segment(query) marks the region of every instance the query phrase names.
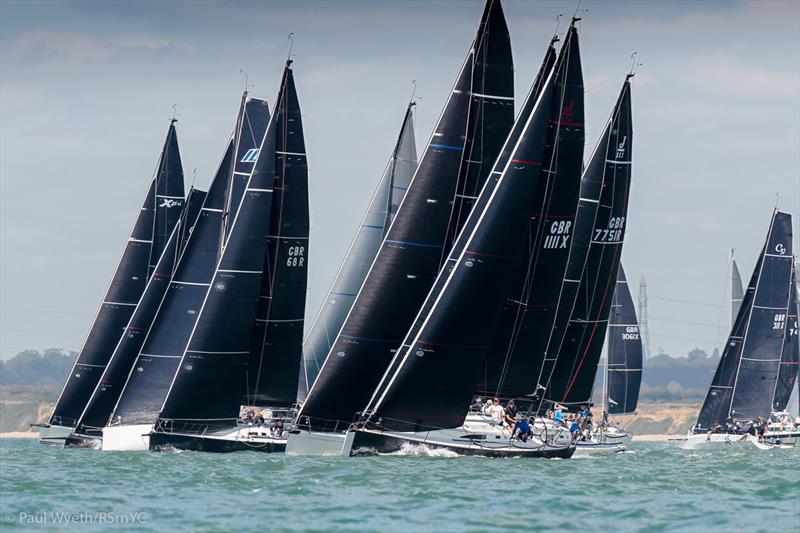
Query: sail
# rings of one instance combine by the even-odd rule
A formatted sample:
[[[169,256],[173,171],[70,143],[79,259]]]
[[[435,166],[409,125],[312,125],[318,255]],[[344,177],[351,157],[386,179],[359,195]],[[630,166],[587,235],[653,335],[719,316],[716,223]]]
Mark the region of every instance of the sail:
[[[576,405],[590,402],[593,385],[606,333],[624,238],[631,178],[632,156],[632,134],[630,74],[625,79],[612,116],[607,145],[598,151],[606,154],[598,205],[591,233],[574,237],[588,245],[585,263],[578,285],[577,296],[549,377],[543,374],[541,382],[545,385],[544,398],[550,402]]]
[[[793,264],[791,280],[790,297],[786,320],[785,336],[779,370],[772,406],[773,411],[780,411],[788,409],[789,402],[796,383],[800,366],[800,342],[798,334],[798,293],[796,277],[796,269]]]
[[[61,392],[50,419],[50,424],[74,427],[94,390],[145,288],[151,269],[151,257],[155,254],[156,258],[162,253],[166,242],[156,237],[162,227],[166,227],[166,220],[171,220],[173,225],[177,222],[184,202],[183,179],[174,125],[171,121],[155,176],[151,182],[107,291],[74,366]],[[180,198],[173,203],[156,202],[159,192],[167,192]]]
[[[227,238],[247,183],[258,155],[258,151],[266,129],[269,118],[268,104],[266,100],[250,97],[246,90],[243,94],[233,140],[235,156],[229,161],[230,175],[229,189],[226,201],[225,226],[225,237]]]
[[[152,273],[166,246],[167,242],[183,212],[184,200],[184,178],[176,132],[174,124],[177,119],[172,119],[163,149],[157,172],[155,198],[155,214],[153,226],[152,243],[149,264],[149,273]]]
[[[302,403],[315,379],[336,335],[340,329],[364,280],[402,200],[417,164],[413,114],[414,103],[410,102],[407,108],[397,141],[391,156],[348,251],[334,280],[303,343],[303,363],[300,374],[297,400]]]
[[[576,69],[570,63],[579,61],[578,55],[562,52],[562,57],[548,77],[532,109],[519,116],[513,132],[519,132],[504,166],[493,171],[434,285],[367,409],[368,423],[390,430],[415,432],[462,426],[480,372],[496,330],[512,280],[511,273],[525,261],[525,236],[538,191],[547,179],[549,166],[544,163],[550,151],[546,146],[558,141],[559,136],[551,127],[553,118],[558,117],[560,92]],[[571,83],[581,80],[579,75]],[[533,90],[528,97],[536,97]]]
[[[460,169],[452,204],[452,211],[443,248],[442,259],[446,257],[471,211],[501,148],[514,122],[513,68],[510,36],[502,10],[500,0],[487,0],[474,47],[471,87],[471,102],[468,110],[466,132]]]
[[[571,308],[574,298],[564,297],[565,303],[560,305],[562,281],[568,264],[578,210],[582,159],[585,139],[583,85],[578,37],[574,25],[568,30],[559,58],[564,68],[572,69],[556,79],[558,96],[553,105],[560,111],[554,114],[550,127],[557,134],[557,141],[546,158],[547,172],[530,214],[528,227],[525,232],[525,260],[514,273],[510,291],[504,306],[502,319],[477,387],[478,394],[509,396],[529,395],[536,392],[536,382],[551,335],[559,335],[562,329],[556,318],[561,307]]]
[[[180,254],[179,246],[182,236],[189,231],[184,231],[184,226],[193,227],[206,193],[197,189],[191,188],[184,211],[184,215],[174,229],[139,302],[116,347],[93,393],[76,425],[75,433],[79,434],[100,436],[102,428],[108,423],[110,415],[118,399],[158,308],[169,285],[172,274]]]
[[[453,201],[464,158],[469,156],[464,151],[469,110],[475,96],[488,99],[498,95],[482,95],[472,87],[474,58],[481,55],[473,47],[468,54],[403,200],[360,290],[298,415],[318,429],[334,429],[340,421],[350,422],[356,412],[363,409],[391,360],[435,280],[442,261],[449,253],[444,248],[451,217]],[[498,0],[489,0],[475,43],[483,43],[493,49],[495,40],[508,40],[507,33],[486,33],[486,28],[497,28],[499,23],[492,19],[504,17]],[[496,99],[496,105],[511,105],[504,94],[502,99]],[[498,155],[484,152],[483,160],[492,160]],[[510,54],[502,63],[511,65]],[[488,165],[481,168],[488,174]]]
[[[251,175],[245,187],[223,251],[213,273],[213,279],[197,312],[198,317],[176,369],[161,407],[155,430],[179,430],[203,432],[212,427],[234,426],[239,416],[241,390],[249,357],[254,322],[259,301],[259,293],[270,231],[270,215],[276,182],[276,135],[279,131],[276,123],[287,118],[276,112],[270,121]]]
[[[632,297],[622,265],[620,263],[609,319],[608,341],[607,384],[606,383],[608,412],[612,414],[624,414],[636,412],[642,376],[642,345],[639,333],[638,321]]]
[[[213,179],[197,220],[178,262],[169,285],[126,381],[112,415],[114,424],[154,423],[195,325],[198,314],[210,285],[219,256],[220,236],[223,230],[223,216],[229,184],[230,167],[224,165],[232,159],[233,145],[229,143],[226,153]]]
[[[275,155],[274,192],[272,200],[270,230],[260,289],[258,311],[255,318],[242,400],[242,405],[261,405],[286,406],[295,403],[301,362],[309,250],[309,224],[308,171],[301,113],[290,60],[285,68],[275,110]]]
[[[742,303],[744,292],[741,276],[735,259],[733,257],[731,260],[731,326],[734,323]]]
[[[765,245],[762,249],[744,296],[743,301],[695,425],[694,432],[703,432],[713,427],[715,423],[724,423],[729,416],[739,420],[752,420],[759,416],[764,417],[769,415],[782,355],[790,295],[792,244],[791,215],[776,210],[772,218]]]

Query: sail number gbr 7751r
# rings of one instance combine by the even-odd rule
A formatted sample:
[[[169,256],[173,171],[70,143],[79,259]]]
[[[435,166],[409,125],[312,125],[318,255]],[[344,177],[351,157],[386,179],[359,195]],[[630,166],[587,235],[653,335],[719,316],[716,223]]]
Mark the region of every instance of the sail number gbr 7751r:
[[[594,242],[621,242],[623,234],[623,230],[625,221],[625,217],[611,217],[609,221],[607,229],[595,229]]]

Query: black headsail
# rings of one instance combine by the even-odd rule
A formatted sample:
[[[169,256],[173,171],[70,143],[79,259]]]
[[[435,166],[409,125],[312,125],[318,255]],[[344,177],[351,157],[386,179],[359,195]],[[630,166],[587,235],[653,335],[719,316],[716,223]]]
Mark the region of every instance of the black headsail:
[[[162,238],[162,228],[166,228],[169,221],[174,226],[181,212],[184,201],[183,177],[174,124],[171,120],[155,176],[151,182],[109,287],[79,355],[56,404],[50,419],[50,424],[74,427],[94,390],[145,288],[153,264],[163,252],[167,240]],[[170,202],[157,201],[162,192],[174,197]],[[169,227],[166,236],[173,230]]]
[[[233,158],[233,146],[231,142],[212,182],[193,230],[190,234],[169,285],[126,382],[112,415],[112,424],[151,424],[155,422],[197,319],[199,311],[212,280],[220,252],[221,235],[224,230],[223,218],[230,181],[230,166],[226,166]]]
[[[772,406],[773,411],[786,410],[800,370],[800,338],[798,334],[798,292],[796,276],[796,267],[793,265],[790,299],[787,315],[783,350],[780,365]]]
[[[561,307],[571,308],[575,293],[568,297],[561,292],[570,253],[579,199],[581,168],[584,145],[584,95],[577,30],[573,22],[568,31],[556,65],[556,96],[552,103],[551,140],[546,147],[549,151],[544,160],[546,172],[529,215],[529,224],[525,234],[525,260],[514,274],[500,324],[478,386],[478,393],[511,396],[531,395],[536,391],[536,378],[542,365],[549,339],[562,331],[556,318]],[[566,300],[560,307],[560,298]]]
[[[409,102],[397,140],[391,156],[358,229],[333,283],[327,294],[303,343],[303,363],[300,373],[297,400],[302,403],[315,379],[332,343],[341,327],[364,280],[401,202],[417,164],[413,119],[414,102]]]
[[[623,268],[620,263],[608,326],[606,393],[609,414],[623,414],[635,412],[638,401],[642,374],[642,345],[639,333],[639,325],[633,301]]]
[[[790,293],[792,250],[791,215],[775,210],[765,244],[758,259],[749,283],[740,309],[694,428],[695,433],[706,431],[718,423],[724,423],[729,416],[739,420],[753,419],[769,415],[782,355]]]
[[[260,144],[263,139],[269,118],[268,104],[266,100],[250,97],[246,90],[243,94],[233,140],[235,157],[229,161],[230,180],[226,203],[225,224],[225,239],[229,233],[245,188],[257,158]]]
[[[275,164],[277,124],[281,114],[277,113],[270,120],[251,175],[245,187],[224,248],[213,275],[213,280],[198,311],[198,317],[166,395],[163,400],[155,430],[178,430],[202,432],[211,427],[228,427],[235,426],[239,413],[242,386],[250,352],[254,322],[259,301],[259,293],[270,231],[270,221],[276,172]]]
[[[609,130],[604,133],[602,139],[607,139],[607,145],[598,147],[596,154],[604,154],[605,160],[596,162],[603,167],[602,182],[596,214],[590,235],[575,236],[576,242],[588,243],[585,265],[578,286],[577,296],[550,374],[543,373],[539,382],[545,385],[544,399],[567,404],[589,403],[606,332],[608,319],[617,278],[625,230],[631,178],[633,129],[632,124],[630,74],[625,80],[613,112]]]
[[[242,405],[288,406],[295,403],[301,361],[309,250],[309,220],[308,171],[301,113],[290,60],[285,67],[274,113],[275,130],[274,192],[272,201],[270,229],[260,289],[259,305],[255,319],[245,381],[245,389],[240,392]]]
[[[735,321],[742,303],[744,292],[741,276],[735,259],[733,256],[733,250],[731,250],[731,328]]]
[[[554,104],[559,98],[558,86],[565,81],[566,65],[560,64],[561,68],[550,73],[534,106],[525,105],[510,137],[516,137],[513,146],[505,145],[510,155],[502,168],[495,167],[433,287],[365,412],[364,422],[387,429],[401,431],[420,431],[457,427],[463,423],[477,381],[496,329],[512,279],[511,273],[524,261],[524,238],[538,191],[545,179],[548,167],[543,161],[550,151],[545,146],[553,141],[552,123]],[[531,91],[529,98],[535,97],[536,91]]]
[[[507,98],[513,96],[511,84],[502,94],[485,95],[472,88],[474,59],[483,55],[472,46],[403,200],[366,278],[300,412],[300,422],[320,430],[333,429],[340,420],[351,421],[355,413],[363,409],[396,351],[437,276],[441,263],[448,253],[444,248],[463,161],[469,155],[464,151],[470,107],[475,98],[496,100],[496,105],[512,106]],[[509,38],[507,32],[487,31],[505,25],[499,0],[489,0],[474,46],[488,46],[493,50]],[[496,60],[511,70],[510,48],[507,54]],[[492,161],[498,155],[486,152],[488,144],[484,143],[483,162]],[[490,165],[482,165],[482,171],[489,174]],[[502,136],[499,123],[493,133]],[[506,134],[513,119],[509,114]]]
[[[147,333],[169,285],[172,274],[181,252],[180,246],[183,235],[187,235],[194,224],[206,195],[206,192],[191,188],[183,215],[173,231],[139,302],[101,377],[76,426],[75,433],[79,434],[100,436],[103,427],[108,423],[110,415],[118,399]]]

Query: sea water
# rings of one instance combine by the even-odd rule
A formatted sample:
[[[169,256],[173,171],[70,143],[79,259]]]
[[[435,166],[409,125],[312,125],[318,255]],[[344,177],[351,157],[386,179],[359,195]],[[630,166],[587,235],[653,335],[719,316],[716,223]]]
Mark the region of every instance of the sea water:
[[[0,443],[0,529],[33,530],[73,529],[103,531],[260,531],[289,530],[410,531],[557,530],[654,531],[798,531],[800,527],[800,448],[760,451],[751,446],[732,445],[711,450],[682,451],[677,443],[633,443],[627,452],[563,460],[466,458],[416,447],[392,456],[345,458],[290,457],[252,452],[217,454],[191,452],[139,453],[56,448],[40,445],[35,440],[5,440]]]

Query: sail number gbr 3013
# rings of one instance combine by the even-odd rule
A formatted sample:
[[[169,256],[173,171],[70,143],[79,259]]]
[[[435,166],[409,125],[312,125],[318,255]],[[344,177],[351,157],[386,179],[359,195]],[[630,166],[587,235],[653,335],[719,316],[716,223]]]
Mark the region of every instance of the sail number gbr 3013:
[[[609,219],[608,226],[606,229],[595,229],[594,240],[596,242],[621,242],[622,240],[625,220],[625,217],[613,217]]]
[[[304,254],[305,246],[290,246],[288,250],[288,255],[287,259],[286,266],[291,268],[294,267],[304,267]]]

